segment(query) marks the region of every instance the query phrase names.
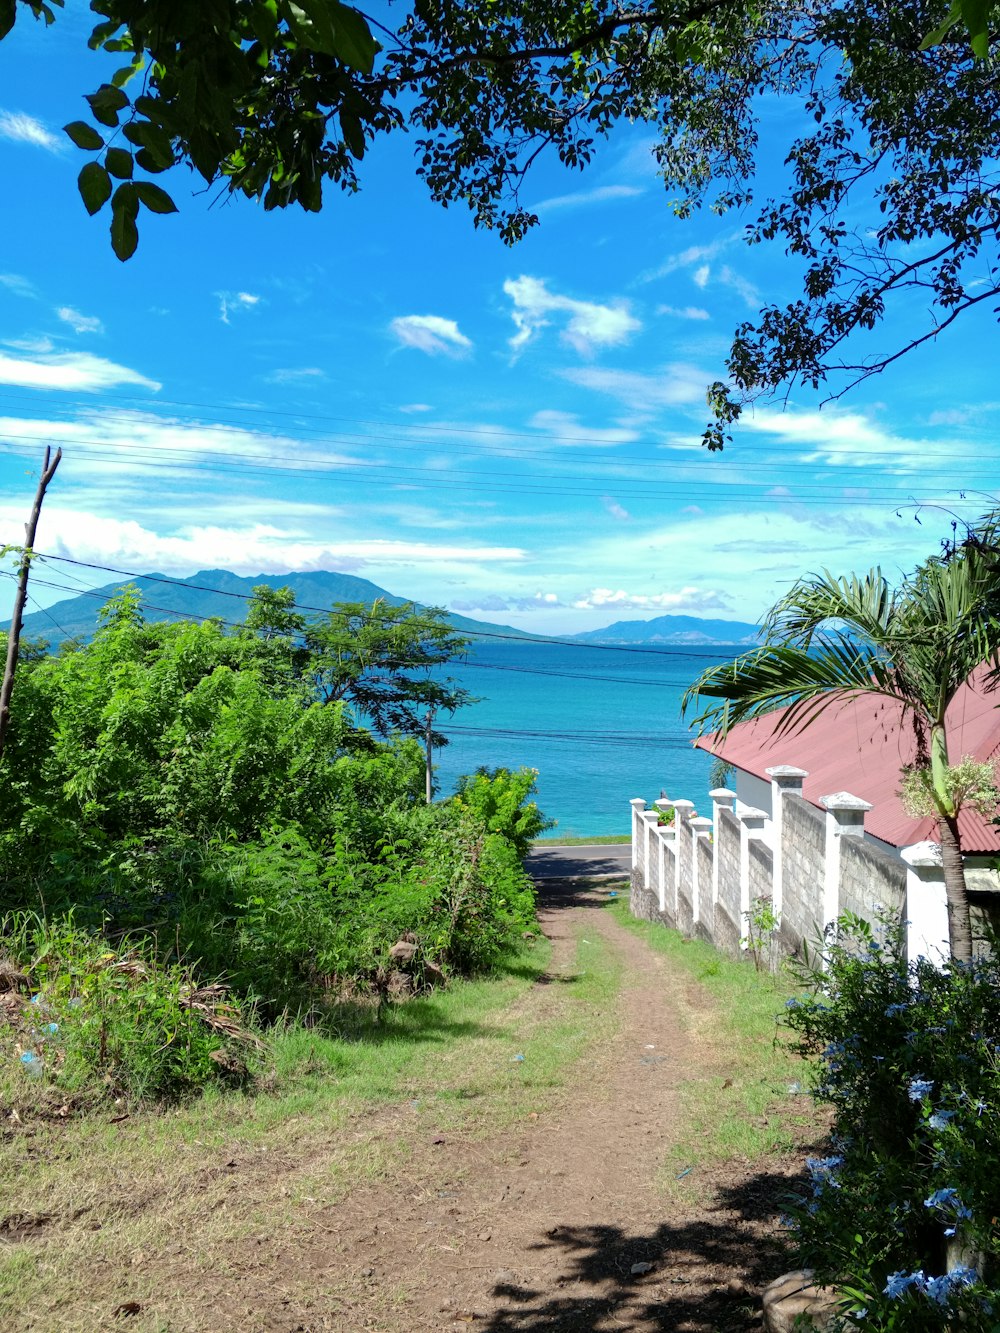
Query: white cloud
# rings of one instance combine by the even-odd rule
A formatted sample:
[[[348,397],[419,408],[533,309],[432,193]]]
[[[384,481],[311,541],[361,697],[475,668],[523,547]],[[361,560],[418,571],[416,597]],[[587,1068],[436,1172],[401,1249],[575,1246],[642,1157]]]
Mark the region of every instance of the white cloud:
[[[711,266],[706,263],[696,268],[692,274],[692,280],[700,289],[704,289],[707,285],[711,274]]]
[[[761,303],[761,297],[757,288],[728,265],[723,265],[716,275],[717,281],[733,290],[742,298],[749,308],[757,310]]]
[[[560,372],[563,377],[578,385],[611,395],[631,409],[643,412],[655,412],[664,408],[705,402],[706,387],[712,377],[709,373],[683,363],[675,363],[664,368],[662,374],[646,374],[642,372],[588,367],[567,369]]]
[[[543,409],[534,414],[529,423],[533,428],[545,432],[554,442],[569,445],[589,444],[603,446],[610,446],[633,442],[640,438],[637,430],[621,427],[599,428],[584,426],[576,415],[555,409]]]
[[[27,114],[5,111],[0,111],[0,137],[14,142],[18,142],[45,149],[51,152],[61,152],[64,147],[63,140],[49,131],[39,120]]]
[[[103,325],[101,320],[97,317],[85,315],[71,307],[64,306],[58,308],[56,312],[59,319],[68,324],[77,333],[103,333]]]
[[[432,411],[432,406],[424,403],[413,403],[400,406],[398,410],[402,413],[407,414],[420,414]]]
[[[504,281],[503,290],[514,302],[512,316],[518,331],[509,341],[511,347],[517,352],[550,323],[549,314],[564,314],[569,316],[561,335],[562,340],[574,347],[582,355],[590,357],[598,347],[621,345],[642,326],[631,314],[623,301],[608,305],[579,300],[549,292],[544,280],[523,275],[517,279]]]
[[[162,388],[160,384],[136,371],[101,357],[82,352],[40,354],[31,359],[13,357],[0,353],[0,383],[39,389],[81,392],[98,392],[123,384],[134,384],[156,391]]]
[[[621,504],[610,497],[602,497],[602,503],[609,514],[620,521],[626,522],[631,520],[631,514]]]
[[[244,291],[231,292],[225,291],[216,293],[220,303],[220,318],[223,323],[230,324],[230,314],[251,309],[259,304],[261,299],[259,295]]]
[[[7,273],[0,273],[0,285],[14,294],[27,298],[36,298],[37,294],[35,287],[28,279],[19,274]]]
[[[429,355],[445,354],[451,356],[462,356],[472,349],[473,344],[460,330],[456,321],[434,315],[411,315],[393,318],[389,327],[402,344],[422,351]]]
[[[656,314],[676,318],[694,321],[708,321],[711,317],[709,312],[700,307],[693,306],[677,307],[661,303],[656,309]]]
[[[588,190],[546,199],[534,206],[535,211],[539,213],[548,211],[580,208],[611,201],[635,197],[645,193],[641,188],[625,185],[608,185]]]
[[[299,368],[283,368],[277,369],[264,378],[268,384],[280,384],[301,382],[326,378],[326,371],[316,367],[303,367]]]
[[[932,445],[930,441],[912,439],[891,434],[859,412],[835,410],[809,411],[760,409],[743,417],[741,425],[756,433],[771,436],[787,443],[806,447],[807,452],[798,457],[801,462],[864,468],[874,466],[884,470],[910,472]]]
[[[707,610],[731,609],[731,598],[720,591],[688,585],[678,591],[652,594],[632,594],[621,589],[597,588],[573,602],[574,609],[593,610],[608,608],[654,610],[659,613],[691,611],[701,613]]]
[[[641,275],[640,281],[648,283],[670,275],[680,270],[708,267],[707,261],[713,260],[722,252],[732,246],[739,237],[739,233],[733,232],[706,245],[693,245],[667,258],[660,266]]]

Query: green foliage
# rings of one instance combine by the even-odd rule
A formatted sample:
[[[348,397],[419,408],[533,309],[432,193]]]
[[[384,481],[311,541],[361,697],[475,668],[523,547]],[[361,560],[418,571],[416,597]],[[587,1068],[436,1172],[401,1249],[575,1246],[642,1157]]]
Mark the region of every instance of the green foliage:
[[[781,921],[774,910],[773,899],[769,896],[760,896],[753,899],[749,909],[744,915],[747,927],[747,934],[743,942],[748,949],[754,961],[755,969],[759,972],[769,967],[770,957],[765,958],[765,949],[770,954],[771,945]]]
[[[424,677],[456,641],[434,613],[414,627],[405,608],[376,625],[357,607],[335,610],[311,637],[286,589],[256,599],[248,628],[227,634],[218,622],[146,625],[135,589],[127,589],[106,607],[94,641],[53,657],[29,645],[23,657],[8,747],[0,764],[0,908],[18,915],[40,909],[47,930],[66,937],[55,952],[67,977],[92,976],[96,999],[118,978],[108,1012],[123,1016],[114,1036],[104,1029],[98,1047],[70,1046],[59,1068],[105,1073],[109,1048],[131,1095],[165,1095],[197,1077],[173,1066],[143,1072],[118,1051],[136,1014],[153,1015],[159,1001],[139,995],[148,980],[177,1007],[183,987],[222,977],[269,1020],[287,1012],[319,1019],[345,995],[404,996],[462,973],[490,970],[514,949],[534,920],[534,893],[521,862],[531,838],[548,825],[532,800],[534,774],[484,771],[463,782],[461,795],[428,808],[423,798],[424,757],[417,741],[397,734],[383,742],[359,726],[352,710],[370,701],[369,672],[375,672],[386,727],[423,693]],[[90,966],[90,943],[101,938],[136,940],[130,964]],[[202,1069],[207,1052],[188,1041],[185,1048]]]
[[[1000,1295],[1000,1241],[995,1224],[1000,1211],[1000,963],[995,958],[938,969],[924,959],[907,965],[900,929],[888,926],[877,932],[864,920],[845,915],[801,979],[809,989],[786,1012],[800,1052],[815,1062],[815,1095],[834,1109],[832,1154],[807,1162],[811,1183],[791,1208],[800,1257],[825,1279],[843,1285],[849,1310],[865,1310],[864,1327],[875,1330],[994,1329],[992,1308]]]
[[[1000,804],[1000,789],[997,784],[996,765],[992,762],[980,763],[970,756],[963,756],[961,762],[946,767],[943,783],[947,800],[955,812],[968,805],[986,818],[994,817]],[[915,817],[937,817],[940,812],[940,803],[930,767],[925,765],[906,766],[903,771],[900,795],[906,812]]]
[[[0,921],[0,944],[7,967],[22,972],[32,992],[3,1032],[0,1053],[6,1061],[19,1063],[23,1077],[68,1095],[125,1097],[129,1102],[159,1101],[197,1091],[208,1085],[246,1079],[249,1059],[261,1043],[246,1027],[239,1006],[221,986],[198,986],[187,968],[161,963],[151,945],[125,941],[112,946],[107,939],[79,927],[71,916],[50,920],[22,912]]]
[[[540,833],[554,825],[542,815],[536,804],[527,798],[534,792],[537,770],[522,769],[516,772],[501,768],[480,767],[475,774],[460,779],[453,802],[456,807],[466,810],[490,832],[499,834],[510,841],[519,857],[526,856],[532,842]]]

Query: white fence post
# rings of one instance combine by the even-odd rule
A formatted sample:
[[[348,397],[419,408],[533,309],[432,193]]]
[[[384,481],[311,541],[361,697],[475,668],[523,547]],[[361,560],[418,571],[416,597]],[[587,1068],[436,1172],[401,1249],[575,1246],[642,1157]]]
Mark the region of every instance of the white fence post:
[[[720,811],[724,809],[733,812],[736,798],[736,793],[730,789],[723,787],[710,790],[709,795],[713,803],[713,815],[712,819],[715,836],[713,851],[712,894],[713,905],[719,901],[719,879],[720,873],[719,840]]]
[[[907,867],[906,899],[905,912],[907,957],[911,963],[919,957],[923,957],[940,967],[950,958],[950,932],[940,845],[926,841],[901,849],[900,855]]]
[[[827,811],[826,828],[824,884],[822,928],[836,919],[840,914],[841,840],[845,837],[863,838],[865,814],[873,808],[871,803],[845,792],[838,792],[821,797],[821,803]]]
[[[632,870],[636,868],[639,863],[638,856],[639,815],[646,809],[646,801],[642,798],[632,798],[629,803],[631,808]]]
[[[777,765],[764,769],[771,779],[772,791],[772,824],[774,829],[772,908],[775,917],[780,917],[782,909],[783,887],[783,800],[785,795],[791,793],[801,796],[804,781],[809,771],[790,765]]]
[[[654,830],[658,827],[659,813],[655,810],[644,810],[639,817],[644,826],[644,884],[647,889],[652,886],[653,860],[653,846]]]
[[[688,825],[691,830],[692,838],[692,926],[697,925],[700,919],[700,896],[702,888],[700,881],[700,869],[699,840],[710,838],[713,825],[712,819],[704,816],[694,816],[688,820]],[[707,884],[703,887],[707,890],[709,886]]]

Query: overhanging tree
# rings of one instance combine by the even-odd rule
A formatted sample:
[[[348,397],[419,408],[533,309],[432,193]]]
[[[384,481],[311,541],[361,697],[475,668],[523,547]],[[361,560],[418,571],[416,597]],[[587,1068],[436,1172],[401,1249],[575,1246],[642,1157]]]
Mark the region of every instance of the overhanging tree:
[[[714,731],[721,741],[732,726],[784,708],[777,730],[778,735],[800,732],[832,705],[861,695],[878,694],[900,705],[901,725],[912,725],[917,742],[917,764],[904,775],[904,791],[919,809],[935,817],[942,853],[952,956],[962,961],[972,957],[972,937],[958,817],[964,803],[995,814],[997,803],[996,781],[969,762],[951,763],[945,719],[949,703],[974,670],[986,662],[995,670],[1000,662],[1000,610],[994,549],[969,546],[953,551],[948,558],[930,560],[895,589],[877,568],[860,577],[809,576],[796,584],[772,609],[765,622],[766,644],[704,672],[684,695],[683,708],[700,707],[693,723],[701,734]]]
[[[413,127],[418,170],[436,201],[467,203],[477,225],[496,228],[511,243],[539,220],[521,202],[520,189],[532,162],[547,149],[572,168],[589,162],[597,140],[622,119],[651,123],[659,133],[658,164],[677,211],[752,209],[749,242],[778,241],[799,268],[801,296],[766,308],[736,331],[725,377],[712,386],[708,447],[720,448],[745,402],[799,382],[839,392],[942,332],[963,313],[1000,295],[1000,77],[984,55],[1000,9],[984,0],[843,0],[647,0],[625,6],[612,0],[495,0],[411,0],[395,32],[336,0],[97,0],[92,46],[125,57],[120,71],[88,97],[91,116],[66,127],[71,139],[92,156],[80,173],[81,194],[93,214],[110,202],[112,244],[121,259],[136,249],[138,211],[171,212],[175,203],[153,178],[183,162],[210,184],[262,200],[264,207],[322,207],[324,181],[355,191],[365,150],[374,138]],[[801,130],[786,145],[786,180],[773,199],[754,198],[760,110],[776,97],[799,106]],[[854,335],[870,333],[897,307],[907,313],[906,331],[868,354]],[[19,5],[51,22],[57,0],[0,0],[0,38],[13,27]]]

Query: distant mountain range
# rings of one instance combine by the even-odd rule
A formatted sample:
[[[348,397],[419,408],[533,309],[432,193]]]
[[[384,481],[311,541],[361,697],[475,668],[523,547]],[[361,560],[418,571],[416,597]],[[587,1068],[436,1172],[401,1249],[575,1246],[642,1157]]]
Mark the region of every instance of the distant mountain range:
[[[336,603],[358,602],[370,605],[378,599],[393,607],[410,600],[396,595],[363,578],[347,574],[323,571],[241,577],[223,569],[203,570],[181,581],[156,573],[110,583],[55,603],[49,608],[24,615],[23,634],[57,644],[67,638],[89,639],[99,626],[99,610],[128,584],[138,585],[143,595],[143,611],[148,621],[217,618],[240,624],[245,618],[253,586],[292,587],[299,608],[315,608],[315,615]],[[665,615],[649,620],[620,621],[605,628],[571,636],[581,643],[627,644],[744,644],[758,642],[757,626],[742,622],[704,619],[690,616]],[[449,612],[446,617],[458,632],[502,635],[518,638],[547,638],[502,624],[484,622]]]
[[[584,642],[611,644],[741,645],[759,643],[760,633],[757,625],[745,622],[702,618],[683,615],[664,615],[652,619],[620,621],[605,628],[578,634],[573,637]]]
[[[379,599],[391,606],[401,605],[410,600],[391,593],[369,581],[352,575],[323,571],[242,577],[225,570],[203,570],[182,581],[157,573],[121,580],[53,604],[48,608],[23,616],[23,633],[28,637],[45,639],[54,645],[67,638],[89,639],[99,626],[99,610],[128,584],[138,585],[143,595],[143,613],[148,621],[217,618],[241,624],[247,615],[248,597],[256,585],[266,584],[273,588],[292,587],[300,608],[317,608],[315,615],[337,603],[360,602],[369,605]],[[447,618],[458,632],[501,633],[519,638],[531,637],[516,628],[479,621],[449,612]],[[0,628],[9,628],[8,620]]]

